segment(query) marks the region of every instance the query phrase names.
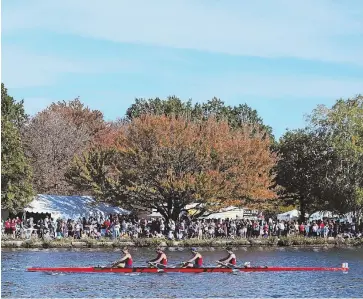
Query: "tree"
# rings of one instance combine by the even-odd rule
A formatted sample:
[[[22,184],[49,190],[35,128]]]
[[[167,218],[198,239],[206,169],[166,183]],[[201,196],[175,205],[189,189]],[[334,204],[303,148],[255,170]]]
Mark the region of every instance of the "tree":
[[[227,122],[219,122],[212,118],[202,122],[193,122],[181,117],[143,115],[132,120],[121,129],[114,145],[110,147],[93,149],[76,158],[67,176],[68,181],[85,190],[91,191],[101,200],[133,209],[147,209],[154,208],[163,215],[165,219],[177,219],[181,211],[190,203],[198,203],[199,214],[209,211],[215,211],[225,206],[234,205],[263,206],[267,201],[275,196],[274,191],[269,188],[272,181],[271,169],[275,162],[275,156],[269,151],[270,141],[260,135],[251,136],[252,127],[246,126],[237,130],[230,128]]]
[[[354,98],[345,100],[341,99],[337,100],[331,109],[323,105],[319,105],[308,118],[311,130],[315,130],[320,132],[329,137],[332,142],[334,147],[340,151],[348,154],[352,154],[355,158],[359,158],[363,151],[363,96],[359,95]]]
[[[91,138],[86,127],[78,127],[71,121],[58,112],[48,110],[41,112],[31,119],[24,131],[24,138],[26,145],[26,152],[30,160],[34,170],[33,184],[38,193],[63,194],[68,194],[71,190],[69,184],[64,180],[64,175],[70,163],[75,155],[80,153],[85,150],[87,145]]]
[[[2,82],[1,85],[1,105],[2,119],[5,119],[9,121],[19,130],[23,127],[26,122],[29,116],[25,114],[24,107],[24,102],[23,100],[17,103],[13,98],[14,97],[9,96],[6,89],[4,84]]]
[[[87,107],[77,99],[67,102],[61,102],[53,103],[48,107],[29,120],[26,127],[23,131],[23,137],[26,148],[26,153],[30,160],[34,170],[34,186],[38,193],[68,194],[73,192],[72,187],[65,180],[64,175],[70,163],[75,155],[81,153],[89,147],[105,142],[105,137],[111,133],[113,124],[109,124],[104,121],[102,112],[96,110],[92,110]]]
[[[20,136],[19,130],[23,125],[27,117],[24,111],[23,101],[16,103],[13,97],[9,96],[3,82],[1,85],[1,169],[1,198],[3,207],[8,209],[12,212],[15,213],[23,209],[28,202],[32,199],[33,193],[31,182],[32,172],[27,160],[24,155],[22,143]]]
[[[189,117],[193,109],[191,101],[183,102],[175,96],[169,96],[166,100],[162,100],[159,98],[144,100],[146,99],[136,99],[134,104],[129,107],[126,113],[127,120],[131,120],[145,114],[160,115],[178,116]]]
[[[328,210],[342,214],[353,211],[359,214],[363,208],[362,192],[363,188],[363,142],[363,100],[360,95],[353,99],[343,100],[338,100],[332,108],[321,106],[314,110],[309,119],[309,127],[304,130],[288,132],[282,137],[278,146],[279,160],[277,167],[277,183],[284,187],[283,196],[298,201],[302,212],[309,212],[315,210]]]
[[[305,213],[309,213],[321,207],[320,203],[317,197],[317,185],[319,181],[319,176],[323,177],[326,173],[327,168],[323,169],[327,164],[327,147],[321,136],[317,136],[313,133],[306,130],[301,129],[294,131],[288,131],[279,141],[277,148],[279,158],[276,167],[276,181],[278,185],[283,187],[279,193],[280,197],[284,200],[286,205],[291,205],[298,204],[301,214],[301,220],[304,221]]]
[[[202,104],[202,113],[205,119],[208,119],[210,116],[215,117],[219,120],[226,120],[232,128],[237,128],[242,127],[247,124],[255,126],[259,132],[263,131],[273,138],[272,132],[272,128],[268,126],[264,125],[262,118],[258,116],[257,111],[253,109],[246,104],[242,104],[233,107],[229,106],[225,106],[224,102],[219,99],[215,97],[213,99],[208,101],[206,104]]]
[[[258,115],[257,111],[252,109],[246,104],[233,107],[224,105],[226,103],[215,97],[207,102],[202,104],[196,103],[193,107],[191,100],[183,103],[178,97],[173,96],[166,99],[167,100],[162,100],[159,98],[144,100],[146,99],[136,99],[134,104],[127,110],[126,116],[128,120],[131,120],[145,114],[173,116],[177,117],[180,116],[194,121],[207,120],[212,117],[220,121],[227,121],[232,128],[240,128],[247,124],[254,126],[256,131],[251,133],[260,133],[263,131],[274,140],[272,133],[272,128],[263,124],[263,120]]]
[[[325,136],[329,143],[330,149],[333,155],[329,162],[329,171],[322,181],[322,187],[319,195],[324,201],[329,202],[329,209],[342,213],[353,211],[358,214],[362,212],[363,208],[363,197],[362,197],[363,183],[363,97],[359,95],[353,98],[345,100],[341,99],[336,102],[334,106],[330,109],[324,106],[320,106],[314,110],[310,117],[311,129],[316,131]]]
[[[78,98],[68,102],[64,101],[59,101],[56,103],[52,103],[47,109],[47,111],[57,113],[61,115],[69,121],[73,123],[77,128],[83,130],[87,130],[87,132],[90,136],[89,142],[93,144],[93,143],[97,143],[108,130],[109,126],[104,120],[102,112],[98,110],[92,110],[84,105]]]

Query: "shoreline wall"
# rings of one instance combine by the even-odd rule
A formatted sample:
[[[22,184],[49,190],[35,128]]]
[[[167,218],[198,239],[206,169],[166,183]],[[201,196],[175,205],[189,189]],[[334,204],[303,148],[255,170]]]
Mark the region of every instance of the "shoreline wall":
[[[166,240],[164,239],[143,238],[131,240],[127,239],[112,240],[108,239],[94,240],[96,239],[85,239],[75,240],[71,238],[66,239],[54,240],[31,239],[29,240],[1,240],[1,247],[4,248],[121,248],[126,246],[131,247],[155,247],[159,246],[164,247],[222,247],[230,246],[239,247],[257,247],[261,246],[270,247],[299,246],[326,246],[335,247],[358,246],[363,246],[363,238],[350,239],[326,238],[308,238],[292,236],[293,237],[282,237],[280,238],[274,237],[263,239],[190,239],[179,241]]]

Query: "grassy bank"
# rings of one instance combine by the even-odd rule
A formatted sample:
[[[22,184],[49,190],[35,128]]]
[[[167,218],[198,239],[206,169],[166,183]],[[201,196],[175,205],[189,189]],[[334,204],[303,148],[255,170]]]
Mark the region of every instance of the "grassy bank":
[[[2,248],[121,248],[125,246],[134,247],[157,247],[155,246],[170,247],[217,247],[235,246],[233,247],[246,246],[343,246],[363,246],[363,238],[357,239],[342,239],[306,238],[295,236],[277,238],[273,237],[260,239],[246,239],[242,238],[230,239],[219,238],[215,239],[190,239],[179,241],[174,241],[159,239],[144,238],[134,239],[121,239],[117,240],[103,239],[97,240],[88,238],[84,238],[80,240],[75,240],[71,238],[67,238],[58,240],[43,240],[39,239],[21,240],[2,239],[1,244]]]

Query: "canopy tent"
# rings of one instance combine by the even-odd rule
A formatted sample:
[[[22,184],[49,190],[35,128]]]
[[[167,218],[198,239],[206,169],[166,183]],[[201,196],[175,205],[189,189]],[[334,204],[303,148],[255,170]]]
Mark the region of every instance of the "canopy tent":
[[[287,221],[294,220],[298,219],[301,213],[297,210],[296,209],[280,214],[277,215],[277,219],[280,220]]]
[[[147,215],[146,217],[149,218],[163,218],[163,217],[159,212],[158,213],[156,209],[152,209],[152,213]]]
[[[333,212],[327,211],[320,211],[313,213],[309,218],[309,220],[313,221],[318,220],[323,220],[323,218],[333,218],[337,219],[341,222],[345,222],[345,221],[350,223],[359,218],[357,214],[356,216],[353,212],[351,212],[341,215],[331,213]]]
[[[214,213],[204,217],[200,217],[202,218],[207,219],[224,219],[228,218],[231,219],[235,219],[239,218],[239,219],[243,218],[244,214],[244,209],[231,206],[231,207],[226,208],[221,210],[220,212]]]
[[[34,200],[25,208],[25,212],[34,213],[47,213],[51,214],[51,217],[55,219],[61,218],[68,219],[77,219],[81,217],[98,216],[103,216],[104,219],[107,214],[129,214],[129,211],[123,209],[118,207],[113,207],[109,205],[101,203],[96,203],[94,198],[87,196],[68,196],[46,195],[40,195],[42,194],[36,196]]]
[[[339,220],[342,222],[347,222],[351,223],[358,220],[356,219],[359,219],[359,214],[356,214],[352,212],[348,212],[350,213],[347,213],[341,216]]]
[[[310,215],[309,220],[311,221],[322,220],[324,218],[329,218],[338,217],[338,215],[333,215],[333,213],[329,211],[318,211]]]

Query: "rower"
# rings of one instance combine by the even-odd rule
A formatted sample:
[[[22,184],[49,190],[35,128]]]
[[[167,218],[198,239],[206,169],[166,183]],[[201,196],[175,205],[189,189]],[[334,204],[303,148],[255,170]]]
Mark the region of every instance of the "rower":
[[[165,268],[167,265],[167,257],[164,251],[159,247],[157,247],[156,250],[157,254],[158,254],[156,258],[149,261],[147,262],[150,264],[159,268]]]
[[[133,266],[133,262],[131,254],[130,254],[128,249],[126,247],[121,251],[125,254],[124,255],[121,259],[117,261],[113,264],[112,264],[111,268],[132,268]]]
[[[233,252],[232,248],[231,247],[227,247],[226,250],[228,254],[228,256],[216,262],[219,263],[218,267],[235,267],[236,263],[236,256]]]
[[[197,249],[193,247],[192,249],[191,247],[191,251],[194,255],[194,257],[188,261],[184,263],[183,268],[201,268],[203,264],[203,259],[201,254],[199,253]]]

